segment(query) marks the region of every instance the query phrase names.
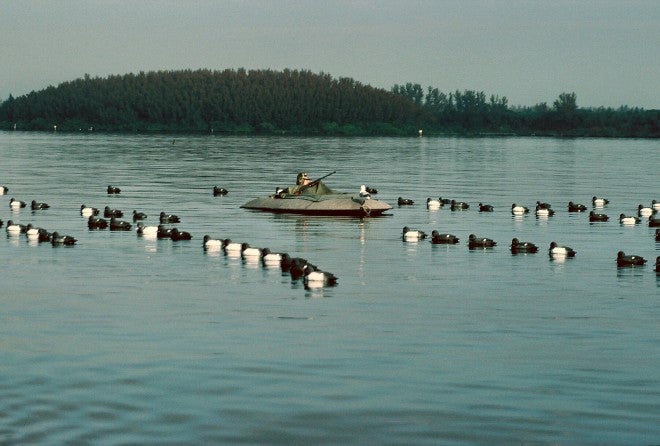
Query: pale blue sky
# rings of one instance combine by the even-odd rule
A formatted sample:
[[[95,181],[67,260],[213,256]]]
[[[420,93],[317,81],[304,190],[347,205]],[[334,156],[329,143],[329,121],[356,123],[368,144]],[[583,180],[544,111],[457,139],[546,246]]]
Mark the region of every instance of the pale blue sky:
[[[436,87],[445,92],[468,89],[507,97],[511,105],[551,104],[561,92],[576,92],[579,106],[635,106],[660,109],[660,0],[556,0],[550,1],[498,0],[279,0],[158,1],[97,0],[0,0],[0,100],[84,76],[86,72],[92,76],[190,68],[305,69],[338,77],[350,77],[362,83],[389,90],[395,84],[410,82]]]

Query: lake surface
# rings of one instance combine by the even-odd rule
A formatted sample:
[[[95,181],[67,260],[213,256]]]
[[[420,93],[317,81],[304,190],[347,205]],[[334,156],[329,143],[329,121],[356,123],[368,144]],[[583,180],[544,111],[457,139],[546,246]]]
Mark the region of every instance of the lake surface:
[[[69,248],[38,244],[1,232],[0,345],[0,444],[609,444],[660,444],[660,277],[652,270],[660,248],[647,224],[621,226],[619,213],[636,215],[637,206],[660,198],[660,140],[512,138],[333,138],[68,135],[0,132],[0,182],[10,189],[0,200],[0,217],[76,236],[78,244]],[[335,170],[325,183],[336,190],[357,191],[362,183],[378,189],[378,198],[395,205],[389,216],[372,219],[305,217],[246,211],[240,204],[293,183],[298,170],[316,178]],[[340,278],[336,288],[308,289],[279,270],[202,250],[205,233],[303,257]],[[130,222],[133,208],[148,214],[147,224],[157,224],[160,211],[180,215],[179,229],[193,233],[193,241],[148,240],[132,232],[89,231],[79,211],[82,204],[122,209]],[[402,242],[401,232],[404,225],[430,232],[434,229],[459,235],[461,242],[452,246]],[[609,197],[610,222],[590,224],[586,213],[567,213],[570,200],[590,206],[593,195]],[[533,208],[537,200],[553,203],[556,215],[545,219],[511,216],[512,202]],[[442,196],[470,203],[468,211],[428,211],[425,198]],[[618,269],[614,260],[618,251],[645,256],[650,262],[641,268]],[[49,210],[10,212],[9,198],[49,202]],[[546,254],[552,240],[576,249],[577,257],[557,262]],[[512,255],[508,247],[513,236],[540,246],[538,254]],[[466,243],[469,233],[497,240],[494,249],[469,250]],[[230,190],[224,198],[211,196],[214,184]],[[415,199],[414,206],[396,207],[398,196]],[[478,213],[478,202],[493,204],[494,213]],[[122,187],[120,195],[106,195],[108,184]]]

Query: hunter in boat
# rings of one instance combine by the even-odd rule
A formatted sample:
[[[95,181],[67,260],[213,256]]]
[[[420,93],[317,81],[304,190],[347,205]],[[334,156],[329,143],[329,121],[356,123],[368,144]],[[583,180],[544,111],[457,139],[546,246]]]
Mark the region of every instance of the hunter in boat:
[[[279,213],[288,213],[314,215],[357,216],[377,216],[392,208],[389,204],[372,198],[369,193],[345,193],[336,191],[327,186],[322,180],[337,172],[334,171],[312,182],[306,172],[300,172],[297,176],[296,184],[285,189],[277,188],[275,194],[250,200],[240,207],[247,209]]]

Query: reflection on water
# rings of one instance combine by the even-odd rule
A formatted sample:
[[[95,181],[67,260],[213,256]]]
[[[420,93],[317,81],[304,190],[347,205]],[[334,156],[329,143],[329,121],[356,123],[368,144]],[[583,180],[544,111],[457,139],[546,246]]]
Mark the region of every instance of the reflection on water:
[[[0,383],[0,437],[7,443],[149,443],[155,438],[171,443],[311,443],[364,444],[511,443],[654,444],[660,436],[657,424],[660,362],[657,295],[660,279],[652,264],[660,249],[647,225],[622,226],[616,218],[620,213],[635,214],[638,203],[650,203],[659,189],[652,178],[644,189],[638,184],[639,171],[657,172],[659,141],[528,138],[360,138],[202,137],[134,136],[25,134],[0,132],[0,182],[10,187],[11,195],[0,196],[0,217],[76,236],[78,245],[65,249],[28,241],[24,235],[0,237],[4,276],[0,331],[3,371]],[[393,204],[400,195],[416,200],[413,206],[394,207],[389,216],[373,219],[307,217],[244,211],[240,204],[294,182],[298,170],[317,178],[333,170],[327,184],[340,191],[356,191],[362,183],[378,189],[378,198]],[[135,232],[88,231],[79,204],[148,213],[146,224],[155,224],[161,210],[182,217],[177,227],[194,235],[189,243],[137,236]],[[304,258],[339,277],[337,288],[315,288],[257,259],[202,248],[204,234]],[[401,241],[403,226],[456,234],[462,241],[454,246]],[[594,194],[612,200],[598,212],[610,214],[610,222],[590,224],[587,215],[568,215],[567,201],[590,203]],[[537,200],[554,203],[555,216],[511,215],[511,202],[533,207]],[[428,196],[467,201],[472,207],[462,212],[426,209]],[[45,212],[9,211],[8,198],[49,202],[51,208]],[[640,268],[616,268],[618,250],[645,256],[650,263]],[[540,246],[537,254],[512,255],[508,246],[513,236]],[[550,258],[547,250],[552,240],[576,248],[576,258]],[[470,250],[466,242],[470,232],[498,241],[494,248]],[[478,213],[478,202],[493,204],[494,213]],[[106,195],[107,184],[121,186],[121,195]],[[228,195],[213,197],[212,186],[226,187]]]

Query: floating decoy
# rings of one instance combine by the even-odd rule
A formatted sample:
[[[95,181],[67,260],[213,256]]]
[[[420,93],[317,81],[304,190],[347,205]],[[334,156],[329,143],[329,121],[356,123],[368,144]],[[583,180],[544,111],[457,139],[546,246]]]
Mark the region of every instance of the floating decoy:
[[[451,200],[450,205],[451,205],[451,209],[452,211],[461,210],[466,210],[469,208],[469,204],[465,202],[453,200]]]
[[[289,274],[291,275],[292,281],[298,280],[300,278],[304,275],[306,271],[314,271],[317,269],[316,266],[310,263],[305,259],[296,257],[291,259],[289,270]]]
[[[378,194],[378,190],[375,188],[371,188],[373,187],[366,186],[366,192],[368,192],[370,194],[374,195]]]
[[[111,217],[109,224],[109,229],[112,231],[127,231],[131,230],[132,224],[126,221],[120,220],[119,220],[114,217]]]
[[[51,240],[51,235],[48,231],[43,228],[35,227],[32,224],[28,224],[26,234],[28,239],[39,242],[45,242]]]
[[[659,218],[655,218],[652,216],[649,217],[648,226],[651,227],[660,227],[660,220]]]
[[[411,230],[408,226],[404,226],[402,232],[402,236],[405,241],[417,241],[426,238],[426,234],[424,231],[418,230]]]
[[[92,215],[91,214],[88,218],[88,228],[91,229],[106,229],[108,226],[108,221],[103,218],[96,217]]]
[[[19,234],[26,233],[27,229],[27,226],[18,223],[14,223],[13,220],[8,220],[7,223],[6,229],[7,233],[12,234]]]
[[[223,196],[228,194],[228,190],[222,187],[216,186],[214,186],[213,189],[213,196]]]
[[[427,200],[426,204],[428,209],[436,210],[442,207],[442,202],[441,204],[440,200],[433,199],[429,197]]]
[[[537,204],[535,211],[535,215],[544,217],[548,216],[551,216],[555,214],[555,211],[553,210],[549,207],[544,207]]]
[[[0,195],[5,195],[9,190],[6,186],[2,185],[0,185]]]
[[[638,216],[643,217],[648,217],[652,216],[655,212],[653,208],[648,206],[646,207],[639,203],[638,208]]]
[[[26,207],[26,203],[22,201],[11,198],[9,202],[9,207],[13,209],[25,208]]]
[[[77,241],[78,240],[73,237],[68,235],[63,235],[59,234],[57,231],[52,233],[51,240],[52,245],[74,245]]]
[[[366,199],[370,199],[371,198],[371,194],[367,191],[366,185],[361,185],[359,193],[358,192],[359,197]]]
[[[517,238],[513,238],[512,240],[510,249],[513,254],[522,253],[536,253],[538,250],[538,246],[531,242],[520,242]]]
[[[455,244],[459,243],[459,238],[453,234],[445,233],[440,233],[436,230],[431,231],[431,243],[436,244]]]
[[[138,212],[135,210],[133,210],[133,221],[143,220],[147,218],[147,216],[146,214],[142,212]]]
[[[234,242],[230,241],[232,240],[228,238],[223,240],[223,244],[222,246],[223,250],[227,253],[240,254],[242,250],[242,243]]]
[[[108,185],[107,190],[107,194],[119,194],[121,191],[122,190],[118,187],[110,185]]]
[[[468,246],[470,249],[479,248],[490,248],[496,246],[497,243],[493,240],[489,238],[482,237],[478,237],[474,234],[470,234],[468,240]]]
[[[539,208],[544,209],[551,209],[552,207],[550,203],[537,201],[536,204],[536,208],[539,209]]]
[[[399,206],[412,205],[414,204],[414,201],[411,199],[399,197],[398,198],[397,202]]]
[[[609,204],[609,200],[601,197],[592,196],[592,202],[593,206],[598,207],[603,207],[608,204]]]
[[[605,214],[600,213],[596,213],[592,210],[589,214],[589,221],[592,222],[604,222],[609,220],[609,216]]]
[[[256,258],[260,258],[263,254],[262,249],[258,248],[252,247],[247,243],[242,243],[241,250],[241,255],[244,257]]]
[[[625,255],[624,251],[619,251],[617,255],[617,259],[616,259],[618,267],[627,267],[642,266],[648,261],[641,256],[633,255]]]
[[[180,219],[177,215],[173,214],[165,214],[167,213],[161,211],[160,216],[159,214],[160,223],[180,223]]]
[[[550,243],[549,252],[550,257],[574,257],[576,253],[573,249],[567,246],[560,246],[554,241]]]
[[[337,277],[333,274],[329,272],[316,269],[312,270],[312,268],[305,264],[303,275],[304,273],[304,278],[303,280],[305,287],[310,288],[331,287],[337,285]]]
[[[161,239],[162,238],[170,238],[171,236],[171,229],[166,227],[162,225],[158,225],[156,234],[157,238]]]
[[[108,206],[105,206],[104,211],[104,217],[107,218],[115,217],[116,218],[122,218],[124,213],[120,210],[116,209],[112,209]]]
[[[98,215],[100,210],[94,207],[90,207],[83,204],[82,203],[80,210],[81,215],[84,217],[88,217],[94,215]]]
[[[569,201],[568,206],[568,212],[583,212],[587,210],[587,208],[585,205],[576,203]]]
[[[138,222],[136,231],[137,235],[149,237],[157,237],[159,227],[157,226],[147,226],[142,222]]]
[[[626,216],[625,214],[621,213],[619,217],[619,220],[621,224],[628,225],[632,225],[639,224],[641,220],[640,219],[639,217],[631,216]]]
[[[654,199],[653,201],[652,199],[651,207],[656,211],[660,211],[660,202]]]
[[[267,247],[262,249],[262,264],[265,266],[275,266],[280,267],[284,255],[281,253],[270,252],[272,251]]]
[[[34,200],[32,200],[31,203],[31,209],[34,210],[41,210],[50,208],[50,205],[46,204],[48,203],[41,202],[37,202]]]
[[[517,215],[522,215],[528,213],[529,213],[529,208],[524,206],[518,205],[515,203],[513,203],[511,208],[512,214]]]
[[[494,207],[491,205],[487,204],[479,203],[479,212],[492,212],[494,211]]]
[[[439,197],[439,199],[438,199],[443,206],[451,204],[451,199]]]
[[[204,235],[203,240],[203,248],[206,250],[212,251],[216,251],[221,250],[223,245],[223,241],[221,239],[213,238],[209,235]]]
[[[170,237],[173,241],[190,240],[192,239],[192,235],[189,232],[185,231],[181,231],[176,228],[172,228],[170,233]]]

